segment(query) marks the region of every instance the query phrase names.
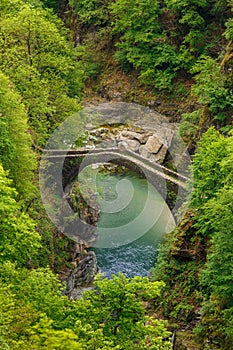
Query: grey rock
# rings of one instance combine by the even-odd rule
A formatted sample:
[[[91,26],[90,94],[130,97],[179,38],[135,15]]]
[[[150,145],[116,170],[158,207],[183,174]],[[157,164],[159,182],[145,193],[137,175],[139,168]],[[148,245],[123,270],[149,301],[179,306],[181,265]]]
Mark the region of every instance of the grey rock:
[[[131,139],[131,140],[135,139],[139,141],[141,143],[145,143],[150,135],[150,134],[144,132],[142,133],[132,131],[124,130],[121,132],[121,136],[123,136],[125,138]]]
[[[149,158],[151,160],[149,161],[163,163],[165,159],[167,153],[167,149],[164,145],[157,154],[151,154]]]
[[[120,141],[118,144],[118,148],[121,150],[126,150],[128,146],[127,142],[125,141]]]
[[[154,135],[149,137],[147,141],[145,146],[147,150],[151,153],[155,153],[155,155],[159,151],[163,144],[163,143],[154,133]]]
[[[121,150],[130,150],[134,152],[137,152],[138,151],[140,146],[140,142],[136,140],[123,139],[125,140],[121,140],[118,144],[118,148]]]
[[[104,140],[99,143],[96,147],[97,149],[100,148],[112,148],[117,147],[117,143],[115,139],[109,139],[111,138]]]
[[[170,128],[165,127],[161,128],[152,135],[156,137],[160,140],[162,140],[163,145],[168,149],[170,146],[173,138],[174,132],[175,131]]]
[[[71,272],[67,280],[67,295],[70,296],[73,290],[78,288],[81,287],[88,287],[92,285],[94,280],[95,275],[97,274],[99,270],[95,253],[93,251],[89,251],[89,252],[84,253],[77,258],[76,262],[76,266]]]
[[[140,146],[139,150],[139,154],[143,157],[149,159],[151,155],[151,153],[150,153],[145,145],[141,145],[143,146]]]
[[[128,149],[129,149],[134,152],[137,152],[138,151],[140,146],[140,142],[136,140],[127,140],[126,143],[127,141]]]

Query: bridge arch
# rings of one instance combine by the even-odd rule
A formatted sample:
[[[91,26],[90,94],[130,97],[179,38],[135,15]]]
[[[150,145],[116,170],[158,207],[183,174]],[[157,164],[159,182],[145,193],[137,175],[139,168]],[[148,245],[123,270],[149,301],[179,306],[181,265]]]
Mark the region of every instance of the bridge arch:
[[[157,163],[148,160],[138,154],[128,150],[122,150],[118,148],[99,148],[91,150],[82,148],[75,150],[49,150],[47,153],[47,159],[55,165],[58,162],[63,162],[62,180],[64,189],[74,181],[80,171],[89,165],[97,163],[113,163],[119,165],[123,165],[136,173],[145,177],[157,190],[166,202],[174,217],[175,221],[177,221],[177,212],[187,195],[187,182],[188,178],[173,171]]]

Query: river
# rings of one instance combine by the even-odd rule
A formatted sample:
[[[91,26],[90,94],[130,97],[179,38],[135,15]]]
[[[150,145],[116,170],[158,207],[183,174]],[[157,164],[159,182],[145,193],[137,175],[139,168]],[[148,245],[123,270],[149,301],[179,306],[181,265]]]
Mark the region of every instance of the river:
[[[98,230],[99,238],[92,250],[96,252],[98,264],[104,276],[109,277],[113,274],[121,272],[130,277],[137,275],[142,276],[146,276],[148,272],[155,262],[158,246],[163,236],[175,226],[174,219],[166,203],[155,188],[145,179],[134,173],[127,171],[121,173],[109,171],[95,173],[95,189],[98,193],[97,197],[101,210],[101,218],[98,224]]]

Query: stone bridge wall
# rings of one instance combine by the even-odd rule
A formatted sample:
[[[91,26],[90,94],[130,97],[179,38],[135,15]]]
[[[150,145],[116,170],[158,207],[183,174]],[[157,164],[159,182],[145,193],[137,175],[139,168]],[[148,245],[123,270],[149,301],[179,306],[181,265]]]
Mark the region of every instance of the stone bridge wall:
[[[175,202],[177,206],[177,195],[181,202],[186,194],[186,184],[187,178],[159,164],[154,163],[131,151],[122,151],[116,148],[106,149],[95,149],[91,150],[83,149],[66,151],[58,150],[49,151],[48,159],[55,163],[58,161],[64,161],[63,168],[63,188],[65,188],[71,183],[72,183],[80,171],[88,165],[99,163],[112,163],[125,166],[129,169],[147,178],[148,181],[156,188],[167,203],[171,210],[174,208]]]

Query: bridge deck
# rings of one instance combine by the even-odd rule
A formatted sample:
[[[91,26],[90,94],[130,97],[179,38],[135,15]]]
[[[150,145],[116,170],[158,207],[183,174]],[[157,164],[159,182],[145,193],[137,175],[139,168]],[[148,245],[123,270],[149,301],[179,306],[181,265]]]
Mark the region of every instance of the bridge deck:
[[[107,155],[115,158],[117,157],[133,163],[143,169],[153,173],[167,180],[172,182],[186,190],[187,188],[187,182],[189,178],[183,175],[177,173],[157,163],[151,161],[132,151],[126,150],[121,150],[118,148],[98,148],[92,149],[81,148],[74,150],[62,150],[56,149],[46,150],[44,156],[47,159],[59,159],[72,158],[83,157],[87,158],[95,156],[103,156]]]

